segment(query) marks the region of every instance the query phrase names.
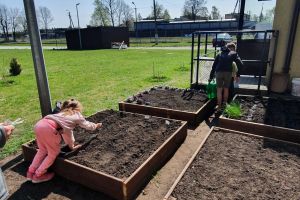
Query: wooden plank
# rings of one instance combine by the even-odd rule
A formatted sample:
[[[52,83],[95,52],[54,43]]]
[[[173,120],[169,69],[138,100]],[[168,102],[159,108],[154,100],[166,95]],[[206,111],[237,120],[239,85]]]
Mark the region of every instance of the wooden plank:
[[[171,109],[165,108],[155,107],[130,103],[123,102],[119,102],[119,110],[122,111],[144,114],[148,115],[174,119],[186,121],[190,124],[188,125],[194,125],[204,120],[205,118],[208,114],[214,107],[216,103],[216,100],[209,100],[202,106],[196,111],[198,112],[190,112]]]
[[[54,163],[51,167],[55,173],[67,179],[83,185],[87,187],[97,191],[102,192],[116,199],[120,200],[124,200],[122,189],[123,191],[123,187],[124,181],[120,179],[104,173],[96,171],[88,167],[84,166],[63,158],[57,157]],[[34,156],[37,151],[33,148],[26,145],[22,145],[25,161],[32,161]]]
[[[219,119],[219,126],[223,128],[249,133],[266,137],[287,141],[294,143],[300,143],[300,130],[292,129],[288,128],[269,125],[241,120],[231,119],[226,117],[222,115]],[[239,97],[254,97],[250,95],[237,95],[233,98],[235,99]],[[267,99],[271,97],[263,97]]]
[[[171,195],[179,181],[180,181],[184,174],[195,158],[199,152],[209,136],[212,132],[214,129],[214,127],[212,127],[209,132],[202,141],[199,145],[199,146],[191,158],[185,166],[184,168],[175,181],[165,196],[163,200],[168,200],[174,197],[171,197]]]
[[[229,119],[222,116],[222,117],[219,118],[219,126],[223,128],[235,130],[242,132],[245,132],[263,136],[266,137],[287,141],[295,143],[300,143],[300,130],[298,130],[268,125],[257,123],[252,122],[248,122],[240,120]]]
[[[169,160],[179,147],[184,141],[187,135],[187,122],[183,122],[182,126],[167,140],[140,166],[125,182],[128,196],[128,199],[133,199],[136,195],[146,184],[151,178],[153,173],[157,171],[159,169]]]
[[[148,115],[156,116],[165,118],[169,118],[186,121],[190,121],[194,119],[196,115],[196,113],[194,112],[188,112],[176,110],[165,108],[155,107],[144,105],[135,104],[122,102],[119,102],[119,107],[120,111],[125,111],[130,112],[143,114]]]

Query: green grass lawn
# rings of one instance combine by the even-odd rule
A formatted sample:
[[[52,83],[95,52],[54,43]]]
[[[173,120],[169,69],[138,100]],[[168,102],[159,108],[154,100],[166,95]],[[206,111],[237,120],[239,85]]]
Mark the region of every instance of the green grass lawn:
[[[84,109],[83,115],[87,116],[104,109],[117,109],[118,102],[138,92],[149,88],[155,85],[166,85],[184,88],[189,86],[190,50],[104,50],[82,51],[54,50],[45,50],[44,54],[52,102],[53,105],[56,100],[64,100],[72,97],[76,98],[82,102]],[[19,117],[23,118],[25,122],[17,127],[14,133],[5,147],[0,154],[0,159],[15,152],[20,151],[21,144],[34,138],[33,131],[33,126],[41,117],[40,107],[33,64],[31,50],[0,50],[0,122],[9,119],[13,120]],[[20,76],[13,77],[3,75],[8,73],[9,60],[15,56],[21,64],[23,70]],[[164,77],[158,81],[153,79],[153,75],[158,75]]]

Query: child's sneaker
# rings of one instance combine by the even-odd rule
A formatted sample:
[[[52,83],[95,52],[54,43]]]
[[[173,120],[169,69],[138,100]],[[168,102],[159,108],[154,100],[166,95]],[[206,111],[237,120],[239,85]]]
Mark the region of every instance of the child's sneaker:
[[[40,176],[38,176],[35,174],[34,174],[32,179],[32,183],[38,183],[45,182],[50,180],[54,177],[54,173],[52,172],[50,173],[46,173]]]
[[[34,174],[34,173],[29,172],[31,171],[27,171],[26,179],[29,181],[32,181]]]

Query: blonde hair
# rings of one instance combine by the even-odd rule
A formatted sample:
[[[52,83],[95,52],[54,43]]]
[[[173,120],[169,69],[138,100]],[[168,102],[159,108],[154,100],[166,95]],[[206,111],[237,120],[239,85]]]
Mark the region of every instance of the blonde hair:
[[[233,48],[235,52],[236,48],[236,44],[232,42],[229,43],[225,46],[228,48]]]
[[[82,106],[80,102],[74,99],[71,99],[64,101],[61,108],[61,112],[65,113],[63,114],[66,115],[71,115],[75,113],[76,112],[82,112]]]

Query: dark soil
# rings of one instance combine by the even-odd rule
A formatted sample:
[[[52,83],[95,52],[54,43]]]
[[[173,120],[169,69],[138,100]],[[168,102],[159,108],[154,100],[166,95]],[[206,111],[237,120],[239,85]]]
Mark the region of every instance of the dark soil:
[[[207,95],[203,91],[197,90],[187,90],[174,88],[164,87],[160,87],[156,88],[151,88],[149,91],[145,91],[127,99],[126,102],[129,103],[133,103],[152,106],[154,107],[158,107],[171,109],[183,111],[193,112],[197,112],[208,100]]]
[[[268,139],[264,139],[228,132],[220,131],[218,132],[214,131],[210,136],[186,172],[173,191],[172,196],[179,200],[220,199],[265,199],[280,200],[284,199],[295,200],[300,200],[300,146]]]
[[[101,193],[89,189],[79,184],[72,182],[61,177],[57,175],[51,181],[43,183],[38,184],[34,184],[26,180],[26,172],[30,164],[22,161],[14,166],[10,169],[4,171],[5,178],[8,186],[10,195],[8,200],[39,200],[43,199],[60,200],[112,200],[112,199]]]
[[[266,98],[252,97],[246,97],[240,96],[236,99],[241,103],[242,116],[239,119],[253,122],[276,126],[289,128],[296,129],[300,130],[300,101],[292,100],[287,100],[271,98],[267,99]]]
[[[87,146],[76,155],[67,158],[75,162],[99,171],[121,178],[127,178],[155,151],[181,126],[181,122],[179,121],[146,116],[137,114],[120,112],[109,110],[98,113],[88,118],[90,121],[103,123],[103,127],[90,136],[89,132],[81,128],[74,130],[75,139],[82,142],[86,142],[91,137],[96,136]],[[83,138],[87,136],[87,140]]]

